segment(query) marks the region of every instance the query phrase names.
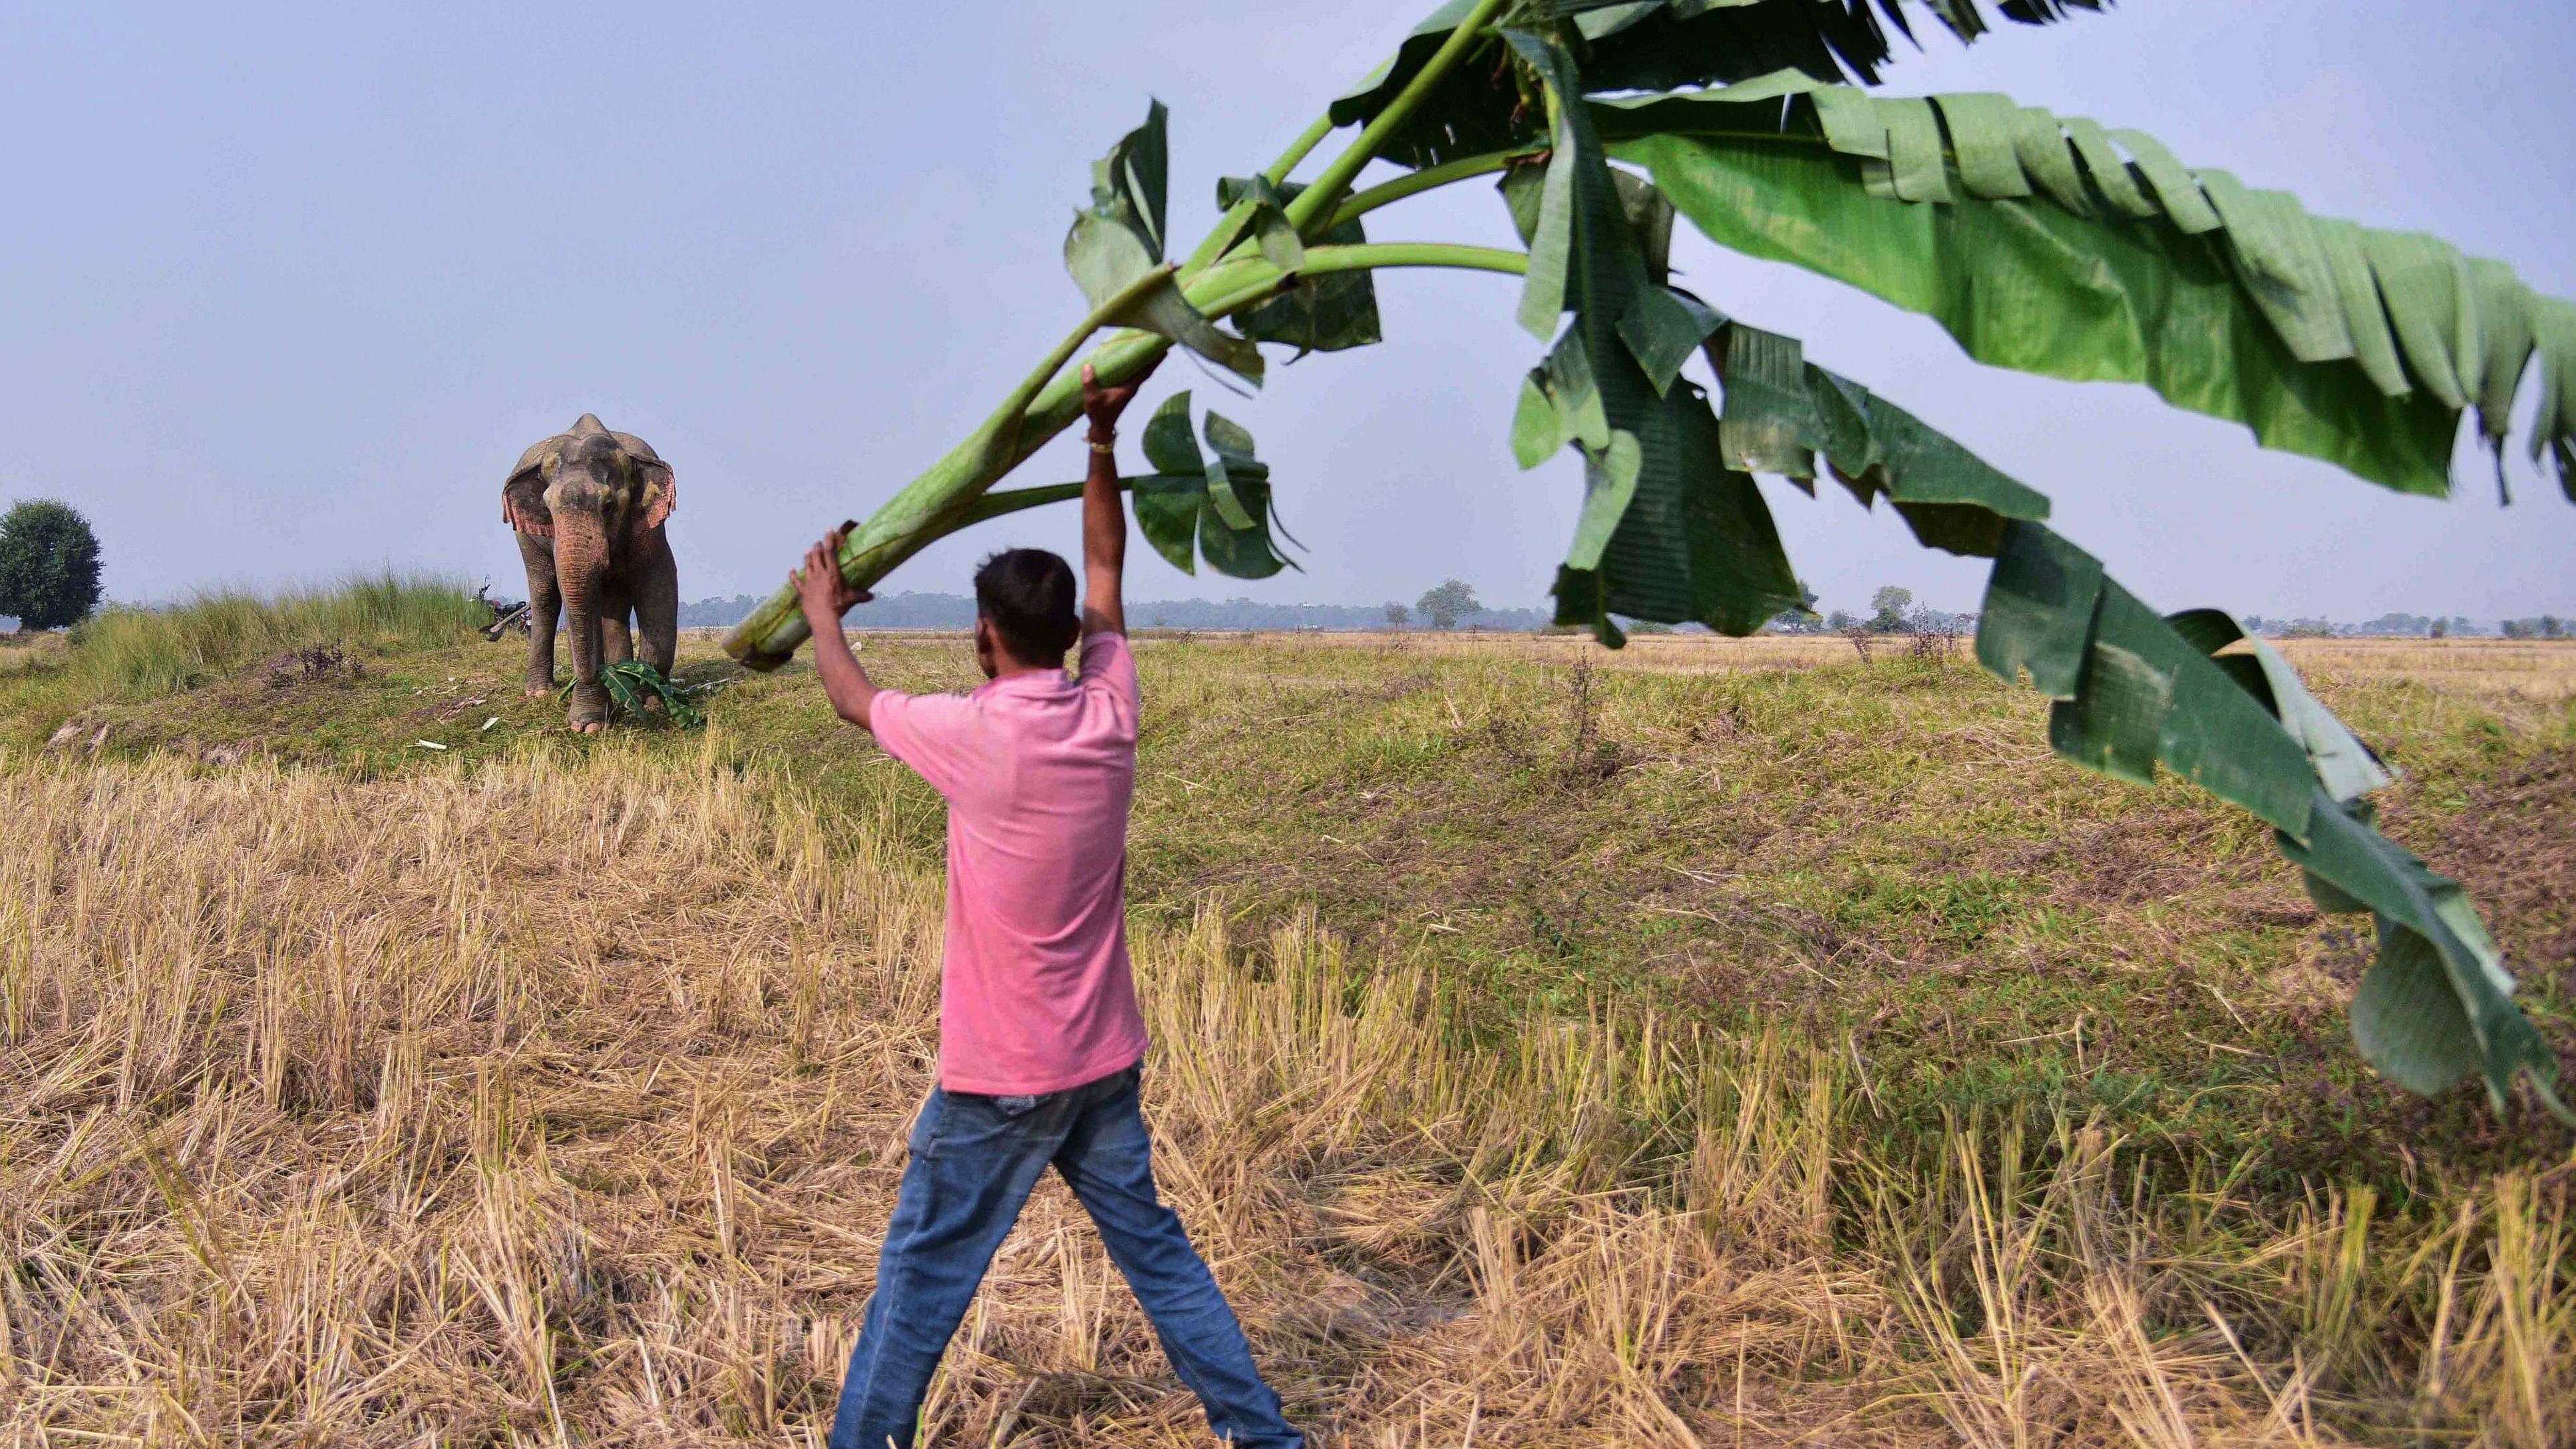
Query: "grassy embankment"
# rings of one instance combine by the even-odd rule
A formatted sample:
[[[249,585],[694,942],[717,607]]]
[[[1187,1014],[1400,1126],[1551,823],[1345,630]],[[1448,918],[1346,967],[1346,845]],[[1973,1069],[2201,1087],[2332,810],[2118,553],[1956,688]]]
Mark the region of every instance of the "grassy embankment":
[[[1359,1443],[2071,1442],[2438,1436],[2540,1446],[2576,1436],[2576,1265],[2568,1136],[2527,1116],[2497,1128],[2468,1095],[2415,1104],[2374,1081],[2343,1039],[2342,1008],[2366,947],[2311,911],[2258,828],[2178,783],[2140,792],[2049,760],[2037,702],[1953,662],[1851,662],[1847,647],[1734,671],[1722,644],[1655,641],[1600,669],[1511,644],[1147,641],[1148,712],[1132,869],[1164,1173],[1300,1416]],[[706,732],[567,736],[556,704],[519,697],[517,643],[397,647],[388,628],[340,644],[361,668],[265,659],[351,632],[280,621],[175,694],[74,651],[0,679],[0,1157],[9,1431],[272,1442],[811,1436],[828,1408],[934,1042],[939,805],[791,676],[729,684]],[[2391,830],[2478,891],[2552,1040],[2576,1045],[2576,721],[2564,693],[2512,675],[2430,685],[2327,664],[2320,691],[2412,774],[2389,798]],[[1003,1256],[933,1406],[941,1442],[1194,1443],[1191,1411],[1067,1198],[1049,1187]],[[969,683],[960,640],[875,638],[866,657],[900,686]],[[80,749],[35,752],[76,711]],[[727,678],[700,644],[686,677]]]
[[[203,591],[183,606],[156,610],[111,606],[68,632],[0,645],[0,679],[11,679],[6,704],[0,704],[0,746],[25,744],[28,729],[87,707],[155,701],[269,662],[272,674],[362,675],[369,660],[454,647],[467,630],[490,623],[491,616],[463,585],[443,579],[380,575],[354,577],[339,584],[271,597],[233,590]],[[244,719],[224,733],[251,738],[274,720]],[[292,651],[310,651],[300,659],[284,657]]]

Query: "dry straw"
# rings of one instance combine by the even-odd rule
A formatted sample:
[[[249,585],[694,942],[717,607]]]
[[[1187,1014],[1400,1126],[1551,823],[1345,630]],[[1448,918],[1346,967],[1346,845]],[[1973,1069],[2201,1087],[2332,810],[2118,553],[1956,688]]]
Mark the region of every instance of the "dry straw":
[[[252,768],[0,766],[0,1438],[11,1444],[817,1443],[865,1296],[907,1121],[932,1066],[940,888],[866,824],[829,837],[785,787],[731,770],[721,729],[692,760],[607,748],[582,765],[531,758],[364,783]],[[2076,1122],[1957,1122],[1932,1162],[1880,1160],[1848,1043],[1723,1039],[1614,1014],[1473,1037],[1426,957],[1359,960],[1309,925],[1242,939],[1214,907],[1177,931],[1140,925],[1137,942],[1155,1038],[1148,1093],[1164,1180],[1300,1419],[1347,1445],[2296,1444],[2411,1432],[2534,1448],[2576,1440],[2576,1318],[2564,1197],[2519,1175],[2463,1188],[2447,1220],[2409,1223],[2357,1191],[2267,1212],[2213,1172],[2196,1191],[2151,1198],[2121,1170],[2119,1144]],[[1069,1197],[1049,1186],[1003,1251],[930,1403],[930,1443],[1204,1444],[1205,1431]]]

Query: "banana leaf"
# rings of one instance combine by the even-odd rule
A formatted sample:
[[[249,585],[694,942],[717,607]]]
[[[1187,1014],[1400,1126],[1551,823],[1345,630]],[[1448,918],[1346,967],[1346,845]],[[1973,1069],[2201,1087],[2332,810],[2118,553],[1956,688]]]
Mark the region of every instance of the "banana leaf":
[[[1715,242],[1752,255],[1793,262],[1937,319],[1979,361],[2062,378],[2144,381],[2174,405],[2247,424],[2264,445],[2316,457],[2399,491],[2443,496],[2461,411],[2474,406],[2487,441],[2501,453],[2514,389],[2535,353],[2545,366],[2542,410],[2530,444],[2576,499],[2576,305],[2535,295],[2500,264],[2461,256],[2439,240],[2309,216],[2287,193],[2250,190],[2224,171],[2188,171],[2149,136],[2017,107],[2001,96],[1879,97],[1791,72],[1715,91],[1596,100],[1588,105],[1613,156],[1645,165],[1662,191]]]
[[[1787,68],[1826,82],[1852,78],[1874,85],[1894,54],[1894,39],[1914,35],[1898,0],[1784,0],[1538,0],[1512,22],[1534,31],[1545,27],[1579,50],[1576,61],[1592,91],[1656,90],[1739,81]],[[1512,75],[1500,41],[1488,40],[1438,83],[1429,99],[1398,129],[1380,155],[1402,166],[1425,167],[1473,155],[1526,147],[1546,134],[1546,120],[1526,82]],[[1473,0],[1450,0],[1417,26],[1390,62],[1332,104],[1331,120],[1343,126],[1371,122],[1410,84],[1474,7]],[[2069,10],[2098,8],[2086,0],[2005,0],[1997,12],[2024,24],[2041,24],[2064,18]],[[1930,8],[1960,40],[1970,41],[1987,28],[1979,0],[1940,0]]]
[[[1221,330],[1197,312],[1181,291],[1164,260],[1167,170],[1166,107],[1154,101],[1146,123],[1127,134],[1094,166],[1093,204],[1078,212],[1064,244],[1065,266],[1094,308],[1125,298],[1125,305],[1107,320],[1162,335],[1225,367],[1257,386],[1263,377],[1263,359],[1253,341]],[[1139,286],[1159,270],[1164,274],[1157,285]]]
[[[1252,340],[1289,344],[1304,353],[1337,351],[1373,344],[1383,339],[1373,274],[1367,269],[1298,277],[1292,287],[1280,295],[1236,313],[1232,320],[1242,335]],[[1303,261],[1304,245],[1286,219],[1283,208],[1306,189],[1301,183],[1288,182],[1273,186],[1263,177],[1221,179],[1216,197],[1221,211],[1245,199],[1257,202],[1252,230],[1265,256],[1284,271],[1296,272]],[[1356,245],[1367,241],[1364,223],[1357,216],[1328,228],[1318,241],[1327,245]]]
[[[2515,985],[2461,888],[2376,832],[2365,795],[2393,778],[2383,761],[2307,691],[2287,662],[2222,612],[2204,609],[2161,617],[2107,575],[2098,560],[2046,528],[2047,500],[1861,386],[1807,364],[1804,400],[1787,396],[1777,346],[1721,350],[1712,342],[1711,355],[1726,383],[1729,409],[1768,434],[1786,432],[1825,457],[1866,507],[1882,494],[1906,514],[1925,543],[1995,559],[1975,639],[1979,662],[2008,683],[2025,680],[2053,699],[2049,735],[2056,753],[2087,768],[2144,785],[2167,767],[2268,822],[2322,909],[2375,912],[2381,948],[2353,1005],[2355,1044],[2392,1082],[2427,1095],[2478,1074],[2500,1114],[2516,1077],[2525,1076],[2548,1111],[2576,1123],[2555,1090],[2557,1061],[2510,997]],[[1941,509],[1939,526],[1928,529],[1912,510]],[[1753,384],[1740,358],[1761,363],[1762,385]]]
[[[663,704],[665,717],[671,725],[685,729],[703,727],[705,718],[686,698],[686,693],[649,664],[637,659],[607,663],[600,671],[600,680],[614,709],[639,723],[649,723],[648,702],[657,699]],[[575,685],[570,680],[558,692],[558,697],[569,697]]]
[[[1185,390],[1167,399],[1147,423],[1142,446],[1156,474],[1138,482],[1131,495],[1139,527],[1151,545],[1177,568],[1194,574],[1198,556],[1221,573],[1240,578],[1263,578],[1295,565],[1278,548],[1270,535],[1275,519],[1268,468],[1254,456],[1254,439],[1239,425],[1210,411],[1202,428],[1209,452],[1202,454],[1190,431],[1191,394]]]
[[[1532,245],[1519,318],[1534,334],[1558,337],[1545,362],[1526,381],[1514,424],[1514,452],[1527,466],[1564,443],[1585,460],[1586,495],[1574,538],[1553,588],[1558,622],[1589,625],[1604,640],[1618,637],[1612,614],[1659,620],[1697,620],[1728,634],[1748,634],[1801,598],[1766,505],[1750,475],[1726,466],[1718,450],[1719,425],[1701,388],[1675,382],[1679,361],[1717,322],[1714,312],[1657,284],[1650,268],[1659,204],[1608,166],[1583,106],[1561,104],[1528,230]],[[1573,53],[1558,35],[1514,30],[1506,35],[1517,56],[1562,95],[1576,92]]]

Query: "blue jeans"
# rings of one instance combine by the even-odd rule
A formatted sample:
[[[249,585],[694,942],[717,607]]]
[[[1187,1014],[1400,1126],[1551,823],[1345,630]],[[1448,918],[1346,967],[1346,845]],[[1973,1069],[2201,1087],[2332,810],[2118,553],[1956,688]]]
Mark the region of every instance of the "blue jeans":
[[[910,1137],[908,1162],[828,1442],[831,1449],[910,1449],[930,1381],[984,1274],[1041,1172],[1051,1161],[1093,1219],[1112,1259],[1147,1312],[1172,1367],[1200,1400],[1216,1435],[1244,1449],[1300,1449],[1304,1438],[1283,1419],[1280,1399],[1260,1378],[1241,1328],[1173,1210],[1159,1202],[1151,1173],[1149,1140],[1139,1109],[1140,1068],[1131,1067],[1086,1085],[1036,1097],[998,1097],[933,1090]]]

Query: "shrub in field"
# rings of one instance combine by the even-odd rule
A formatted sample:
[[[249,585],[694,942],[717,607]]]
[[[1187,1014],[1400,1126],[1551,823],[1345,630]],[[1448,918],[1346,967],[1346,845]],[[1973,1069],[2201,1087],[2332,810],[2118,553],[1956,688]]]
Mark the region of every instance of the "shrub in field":
[[[1445,581],[1424,593],[1415,606],[1416,611],[1436,628],[1444,630],[1454,628],[1460,621],[1483,611],[1471,585],[1453,578]]]
[[[1571,449],[1583,460],[1584,500],[1553,590],[1557,618],[1619,644],[1618,618],[1702,624],[1743,636],[1802,600],[1754,472],[1774,473],[1811,493],[1829,476],[1867,507],[1884,496],[1926,547],[1994,560],[1975,642],[1983,666],[2052,697],[2051,745],[2068,760],[2141,784],[2172,768],[2270,823],[2325,909],[2374,912],[2383,946],[2352,1008],[2356,1040],[2380,1071],[2421,1092],[2480,1074],[2499,1108],[2519,1075],[2556,1111],[2555,1060],[2509,997],[2514,984],[2461,890],[2377,833],[2365,795],[2391,776],[2266,646],[2217,610],[2160,615],[2046,525],[2051,502],[1860,383],[1807,363],[1801,341],[1748,326],[1674,283],[1668,256],[1677,216],[1723,247],[1816,270],[1936,319],[1979,361],[2062,378],[2143,381],[2173,405],[2246,424],[2262,444],[2318,458],[2398,492],[2444,494],[2456,425],[2471,410],[2500,461],[2515,390],[2536,355],[2544,364],[2530,446],[2576,498],[2576,308],[2432,237],[2310,216],[2292,197],[2184,165],[2154,137],[1979,94],[1894,98],[1871,93],[1909,14],[1896,0],[1449,0],[1262,170],[1216,183],[1223,219],[1178,261],[1168,260],[1166,115],[1159,104],[1098,163],[1064,255],[1089,311],[965,439],[846,537],[840,567],[865,588],[931,541],[987,517],[1078,495],[1078,485],[987,491],[1078,414],[1080,351],[1107,383],[1132,380],[1176,342],[1258,384],[1264,343],[1324,352],[1378,342],[1375,272],[1437,266],[1521,277],[1516,318],[1543,347],[1510,416],[1510,446],[1524,467]],[[1272,539],[1271,480],[1244,428],[1209,412],[1195,441],[1183,393],[1145,429],[1150,475],[1127,480],[1142,532],[1174,564],[1258,577],[1286,566]],[[1525,250],[1369,238],[1374,214],[1410,196],[1494,177]],[[782,589],[734,631],[727,648],[754,668],[782,664],[805,636],[792,593]],[[1978,0],[1922,6],[1964,42],[1988,25]],[[2047,24],[2090,0],[2003,0],[2008,19]],[[1329,134],[1358,134],[1307,181],[1293,175]],[[1362,168],[1382,159],[1405,174],[1354,192]]]
[[[39,630],[70,626],[88,615],[101,598],[99,544],[85,517],[68,505],[50,500],[25,500],[0,515],[0,616],[17,618],[22,629]]]

